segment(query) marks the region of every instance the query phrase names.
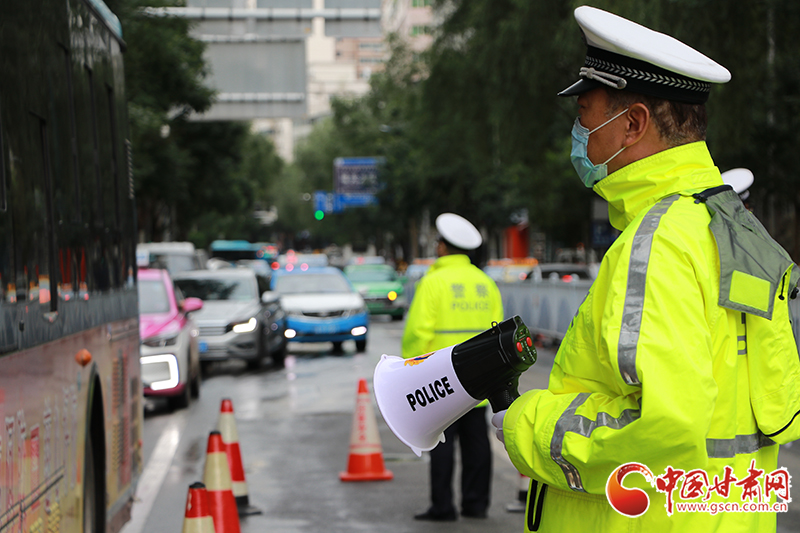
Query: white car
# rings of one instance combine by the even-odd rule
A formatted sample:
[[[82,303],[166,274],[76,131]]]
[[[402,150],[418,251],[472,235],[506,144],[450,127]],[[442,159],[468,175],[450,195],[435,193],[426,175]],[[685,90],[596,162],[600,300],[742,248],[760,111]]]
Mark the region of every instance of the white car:
[[[205,268],[192,242],[151,242],[138,244],[136,249],[137,261],[140,267],[150,266],[154,268],[164,268],[172,275],[185,271],[196,270]]]

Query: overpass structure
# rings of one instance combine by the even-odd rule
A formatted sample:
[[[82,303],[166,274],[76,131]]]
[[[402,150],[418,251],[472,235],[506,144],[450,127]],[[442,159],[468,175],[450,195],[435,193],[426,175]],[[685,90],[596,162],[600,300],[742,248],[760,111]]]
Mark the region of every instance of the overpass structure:
[[[146,8],[150,15],[182,17],[194,21],[192,35],[206,44],[206,58],[211,68],[208,84],[218,92],[216,102],[208,112],[194,117],[198,120],[245,120],[279,118],[303,118],[307,113],[308,89],[305,39],[311,34],[314,21],[324,21],[325,35],[332,37],[381,37],[381,0],[187,0],[187,7]]]

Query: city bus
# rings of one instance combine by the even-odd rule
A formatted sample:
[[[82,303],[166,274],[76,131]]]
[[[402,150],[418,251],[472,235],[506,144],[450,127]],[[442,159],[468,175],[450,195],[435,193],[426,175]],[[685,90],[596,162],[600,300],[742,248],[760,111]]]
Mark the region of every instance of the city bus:
[[[215,257],[226,261],[233,262],[241,260],[261,260],[269,262],[275,259],[278,255],[278,249],[274,244],[270,243],[258,242],[254,243],[243,240],[216,240],[211,243],[209,248],[211,257]]]
[[[140,375],[135,249],[136,227],[122,55],[125,46],[119,21],[101,0],[26,0],[0,2],[0,269],[0,532],[117,532],[129,518],[135,489],[142,467],[143,402]]]

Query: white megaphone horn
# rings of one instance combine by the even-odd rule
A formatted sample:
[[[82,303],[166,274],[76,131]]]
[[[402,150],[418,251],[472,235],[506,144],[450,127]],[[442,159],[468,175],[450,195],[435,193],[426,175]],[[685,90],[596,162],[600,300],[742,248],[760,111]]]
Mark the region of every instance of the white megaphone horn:
[[[529,330],[517,315],[500,323],[494,323],[490,329],[462,343],[409,359],[384,354],[375,369],[373,380],[373,388],[379,410],[393,433],[416,454],[433,449],[440,441],[444,442],[444,430],[484,399],[488,399],[494,412],[506,409],[518,396],[518,377],[536,361],[537,356]]]

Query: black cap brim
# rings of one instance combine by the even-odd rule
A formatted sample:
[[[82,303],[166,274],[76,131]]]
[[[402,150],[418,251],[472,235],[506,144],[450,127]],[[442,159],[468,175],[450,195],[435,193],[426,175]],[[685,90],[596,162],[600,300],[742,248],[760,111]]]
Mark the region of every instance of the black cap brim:
[[[599,81],[582,78],[570,86],[558,93],[558,96],[565,97],[579,95],[601,86],[602,85]]]

